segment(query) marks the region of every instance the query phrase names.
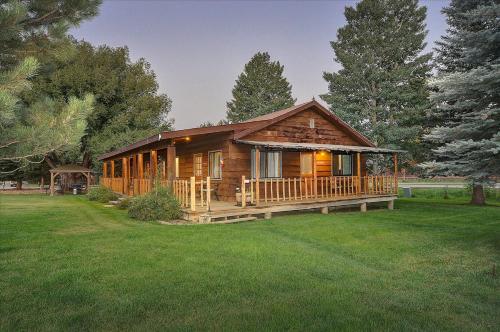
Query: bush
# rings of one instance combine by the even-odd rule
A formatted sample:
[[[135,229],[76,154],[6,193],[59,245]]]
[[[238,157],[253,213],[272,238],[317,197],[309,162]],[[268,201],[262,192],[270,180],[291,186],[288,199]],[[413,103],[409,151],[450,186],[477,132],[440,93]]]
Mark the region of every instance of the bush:
[[[125,210],[129,208],[131,200],[130,198],[124,198],[126,199],[119,200],[119,203],[115,206],[119,209],[121,209]]]
[[[113,200],[116,200],[118,197],[115,193],[111,191],[111,189],[105,187],[100,185],[101,186],[95,187],[90,189],[88,195],[88,199],[92,201],[96,201],[104,203],[106,203]]]
[[[181,217],[182,212],[180,204],[168,188],[160,187],[153,191],[144,195],[131,199],[128,211],[129,216],[138,220],[149,221],[159,220],[166,221],[177,219]]]

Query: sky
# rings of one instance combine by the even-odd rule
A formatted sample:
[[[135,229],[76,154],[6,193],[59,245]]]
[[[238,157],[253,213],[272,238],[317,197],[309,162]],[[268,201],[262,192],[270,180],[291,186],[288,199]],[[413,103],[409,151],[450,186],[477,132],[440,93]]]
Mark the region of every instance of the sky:
[[[340,65],[334,62],[330,41],[335,40],[337,29],[345,25],[344,7],[355,5],[355,1],[150,1],[105,0],[101,6],[99,15],[72,30],[71,34],[79,40],[85,40],[95,45],[128,46],[133,61],[142,57],[148,61],[156,74],[160,93],[166,93],[173,101],[172,111],[169,116],[175,120],[174,129],[194,128],[206,121],[215,122],[225,117],[227,101],[231,100],[231,91],[244,66],[257,51],[267,51],[273,60],[278,60],[285,67],[284,74],[292,86],[292,94],[299,104],[327,92],[327,84],[322,75],[325,71],[330,72],[340,70]],[[431,51],[435,43],[446,31],[446,21],[440,10],[448,4],[449,0],[420,0],[421,5],[427,6],[427,51]]]

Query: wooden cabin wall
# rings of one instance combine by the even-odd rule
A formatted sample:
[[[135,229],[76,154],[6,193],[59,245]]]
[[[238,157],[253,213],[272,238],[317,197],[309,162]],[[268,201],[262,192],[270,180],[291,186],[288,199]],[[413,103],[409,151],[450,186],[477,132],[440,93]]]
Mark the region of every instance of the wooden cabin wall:
[[[345,145],[354,145],[358,146],[363,145],[348,133],[344,131],[339,127],[332,123],[316,111],[312,110],[306,110],[263,129],[244,137],[244,140],[265,141],[292,142],[330,144]],[[310,128],[310,120],[314,118],[314,128]]]

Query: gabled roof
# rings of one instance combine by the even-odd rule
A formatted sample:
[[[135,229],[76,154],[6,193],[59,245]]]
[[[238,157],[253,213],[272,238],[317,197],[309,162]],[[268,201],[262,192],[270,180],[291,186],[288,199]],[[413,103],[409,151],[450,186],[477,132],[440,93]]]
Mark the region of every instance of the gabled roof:
[[[239,140],[250,134],[263,129],[307,109],[313,108],[334,124],[357,139],[361,143],[371,147],[375,147],[375,145],[363,135],[351,127],[315,100],[314,100],[250,119],[240,123],[231,124],[208,127],[194,128],[164,132],[158,134],[113,151],[104,154],[98,157],[99,160],[107,159],[158,141],[199,135],[220,133],[229,132],[234,132],[234,139]]]
[[[251,120],[252,123],[258,119],[261,120],[253,126],[247,129],[235,134],[234,139],[240,139],[250,134],[263,129],[271,125],[294,115],[302,111],[313,107],[326,118],[348,133],[352,134],[358,141],[371,147],[375,147],[375,145],[366,137],[354,129],[315,100],[301,104],[279,111],[278,111],[252,119]]]

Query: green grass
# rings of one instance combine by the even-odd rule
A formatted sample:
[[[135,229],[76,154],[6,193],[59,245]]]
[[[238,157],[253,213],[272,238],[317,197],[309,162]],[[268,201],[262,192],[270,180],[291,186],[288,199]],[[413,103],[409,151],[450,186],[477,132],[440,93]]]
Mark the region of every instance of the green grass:
[[[396,201],[396,210],[371,210],[367,213],[351,212],[281,216],[268,221],[229,225],[167,226],[133,221],[126,216],[126,211],[108,208],[80,197],[14,196],[0,195],[0,330],[224,330],[432,330],[497,330],[500,324],[500,208],[495,206],[475,207],[464,204],[465,200],[412,199]],[[494,263],[497,267],[497,277],[491,275]]]

